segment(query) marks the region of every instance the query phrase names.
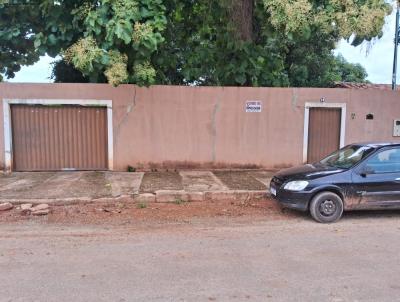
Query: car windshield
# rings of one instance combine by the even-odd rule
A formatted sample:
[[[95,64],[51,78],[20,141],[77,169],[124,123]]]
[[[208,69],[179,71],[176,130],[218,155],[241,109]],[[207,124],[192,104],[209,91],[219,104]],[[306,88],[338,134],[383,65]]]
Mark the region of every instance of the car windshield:
[[[347,169],[352,167],[358,163],[374,150],[372,147],[364,146],[351,145],[346,147],[335,152],[319,162],[322,163],[320,164],[342,169]]]

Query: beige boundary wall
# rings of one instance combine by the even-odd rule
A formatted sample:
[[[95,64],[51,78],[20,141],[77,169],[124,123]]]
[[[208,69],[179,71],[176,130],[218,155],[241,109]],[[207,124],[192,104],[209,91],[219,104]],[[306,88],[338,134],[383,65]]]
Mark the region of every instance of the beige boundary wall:
[[[128,165],[135,167],[149,164],[196,167],[219,166],[245,166],[255,165],[270,168],[278,168],[302,163],[304,159],[306,103],[318,104],[323,97],[326,104],[338,104],[346,109],[343,144],[362,141],[400,141],[393,137],[393,121],[400,118],[400,92],[376,90],[285,88],[191,87],[167,86],[153,86],[149,88],[142,88],[131,85],[122,85],[116,88],[103,84],[24,84],[2,83],[0,87],[0,118],[1,122],[0,141],[0,167],[5,167],[6,163],[4,128],[4,100],[72,100],[76,102],[93,100],[112,101],[112,150],[110,159],[114,170],[126,170]],[[262,113],[247,113],[245,109],[246,101],[254,101],[262,102]],[[365,120],[368,113],[374,114],[374,120]]]

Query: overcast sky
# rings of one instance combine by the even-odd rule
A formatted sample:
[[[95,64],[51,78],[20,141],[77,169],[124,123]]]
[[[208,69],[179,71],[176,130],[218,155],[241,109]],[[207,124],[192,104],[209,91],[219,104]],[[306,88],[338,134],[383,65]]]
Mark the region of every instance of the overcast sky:
[[[382,38],[371,43],[365,43],[355,48],[345,41],[339,43],[335,53],[340,53],[350,62],[355,63],[359,63],[365,67],[369,75],[368,80],[374,83],[391,83],[393,60],[394,43],[393,43],[395,27],[395,10],[392,15],[388,17],[384,30],[384,34]],[[54,59],[46,56],[34,65],[28,67],[24,67],[17,73],[15,79],[8,80],[12,82],[50,82],[51,68],[50,64]],[[398,77],[400,82],[400,70],[399,68]]]

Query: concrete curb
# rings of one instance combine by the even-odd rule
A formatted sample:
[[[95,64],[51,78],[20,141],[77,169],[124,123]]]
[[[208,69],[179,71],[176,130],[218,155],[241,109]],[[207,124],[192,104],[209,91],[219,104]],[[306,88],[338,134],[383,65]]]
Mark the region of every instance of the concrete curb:
[[[8,202],[14,204],[12,205],[31,204],[35,205],[42,204],[48,204],[52,206],[64,206],[82,204],[89,204],[99,202],[106,202],[112,200],[113,202],[117,202],[124,199],[132,199],[132,196],[128,195],[120,195],[122,196],[112,197],[113,196],[107,197],[95,198],[87,197],[65,198],[50,198],[38,199],[40,198],[32,199],[0,199],[0,203],[4,203]]]
[[[225,200],[243,201],[254,199],[260,199],[265,197],[269,197],[269,193],[265,190],[259,191],[233,190],[221,191],[216,191],[194,192],[186,191],[164,190],[160,190],[155,192],[155,194],[147,193],[139,194],[133,197],[135,202],[152,202],[167,203],[183,201],[184,202],[193,202],[208,201],[215,202]]]
[[[229,191],[213,191],[205,192],[205,199],[208,201],[218,201],[230,199],[233,199],[237,201],[244,201],[252,199],[259,199],[265,197],[266,197],[266,191],[258,191],[236,190],[231,190]]]
[[[46,204],[60,206],[66,205],[83,204],[87,204],[93,202],[93,199],[92,199],[88,197],[77,197],[79,198],[74,198],[52,199],[48,198],[40,199],[2,199],[1,198],[0,203],[9,202],[13,204],[13,205],[30,204],[36,205],[41,204]]]
[[[48,204],[51,206],[62,206],[82,204],[89,204],[99,202],[116,202],[128,199],[138,203],[148,203],[157,202],[162,203],[185,202],[198,202],[207,201],[216,202],[226,200],[230,200],[244,202],[248,200],[269,197],[270,195],[266,190],[260,191],[233,190],[221,191],[192,192],[187,191],[161,190],[152,193],[145,193],[130,195],[123,195],[115,197],[106,197],[96,198],[86,197],[64,198],[25,199],[0,199],[0,203],[4,203],[8,202],[14,205],[28,204],[29,203],[34,205],[43,204]]]

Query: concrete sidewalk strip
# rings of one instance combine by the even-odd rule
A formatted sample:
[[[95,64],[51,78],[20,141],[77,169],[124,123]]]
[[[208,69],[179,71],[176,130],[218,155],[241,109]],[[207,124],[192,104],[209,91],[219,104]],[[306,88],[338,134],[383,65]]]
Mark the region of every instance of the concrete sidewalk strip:
[[[2,184],[4,179],[2,177],[0,182],[1,198],[20,199],[59,199],[70,198],[93,197],[98,194],[103,195],[107,193],[108,189],[100,184],[99,180],[104,178],[101,173],[97,172],[29,172],[25,173],[20,173],[10,174],[18,179],[16,182],[3,186]]]
[[[44,181],[40,184],[32,188],[32,191],[30,191],[31,197],[39,198],[43,196],[47,198],[54,198],[56,199],[65,196],[67,192],[75,192],[68,196],[75,197],[79,197],[86,196],[88,193],[86,189],[82,190],[78,190],[82,185],[86,184],[86,179],[90,174],[91,176],[90,172],[77,173],[73,172],[53,172],[53,175]],[[73,194],[76,192],[76,195]]]
[[[17,191],[22,189],[23,188],[31,187],[38,183],[31,179],[18,179],[14,177],[12,179],[11,177],[5,181],[4,180],[5,184],[3,184],[0,188],[0,194],[4,195],[6,191]]]
[[[112,197],[116,197],[126,195],[139,194],[139,189],[145,172],[137,172],[133,173],[127,172],[121,172],[117,173],[111,172],[106,172],[106,180],[111,187],[111,193]]]
[[[181,171],[180,174],[182,178],[183,186],[185,191],[192,192],[218,191],[222,191],[229,190],[212,172],[208,171]]]
[[[132,195],[123,195],[116,197],[104,197],[100,198],[84,197],[60,198],[12,199],[11,198],[7,199],[1,198],[0,203],[10,203],[14,205],[28,204],[29,203],[35,205],[46,203],[52,206],[63,206],[81,204],[88,204],[98,202],[106,202],[127,201],[131,200],[137,203],[150,203],[157,202],[161,203],[186,202],[193,202],[212,201],[216,202],[220,201],[229,200],[239,201],[243,202],[247,200],[264,198],[270,196],[268,192],[264,191],[248,191],[242,190],[220,191],[192,192],[167,190],[166,190],[161,190],[156,192],[156,194],[150,193],[144,193]]]
[[[4,174],[0,175],[0,196],[4,198],[9,197],[11,198],[16,195],[22,195],[26,194],[32,197],[32,191],[42,184],[45,183],[55,175],[51,172],[21,173],[17,172],[17,173],[8,174]]]
[[[273,172],[269,171],[253,171],[248,173],[253,176],[256,179],[265,185],[267,188],[268,189],[270,185],[270,182],[273,176]]]
[[[51,205],[63,205],[84,204],[98,202],[132,201],[145,203],[158,202],[170,203],[231,200],[242,201],[254,198],[261,198],[266,196],[266,190],[259,191],[230,189],[210,171],[182,171],[177,174],[182,181],[181,189],[161,190],[163,183],[162,172],[157,180],[153,177],[152,184],[154,188],[161,188],[150,192],[140,193],[141,184],[145,173],[141,172],[130,173],[126,172],[47,172],[25,173],[14,173],[7,175],[0,175],[0,203],[10,202],[15,205],[26,204],[31,204],[35,205],[45,203]],[[260,176],[267,178],[269,174],[256,173]]]

